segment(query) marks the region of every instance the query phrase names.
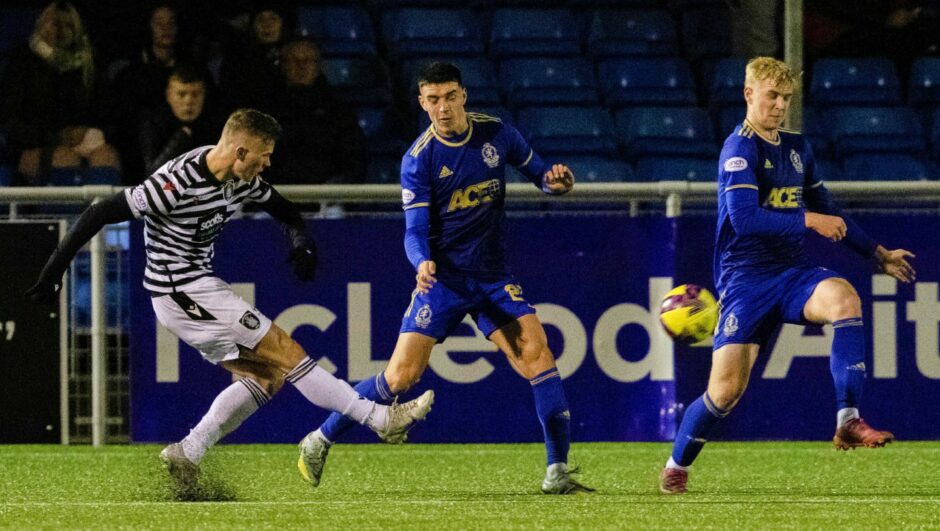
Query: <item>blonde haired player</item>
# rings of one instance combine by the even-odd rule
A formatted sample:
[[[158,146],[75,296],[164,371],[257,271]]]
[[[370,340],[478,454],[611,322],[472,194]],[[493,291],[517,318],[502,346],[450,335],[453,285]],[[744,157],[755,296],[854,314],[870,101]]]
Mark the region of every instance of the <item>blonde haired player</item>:
[[[70,229],[27,294],[41,303],[56,300],[62,275],[77,251],[105,225],[143,217],[147,260],[143,281],[158,320],[178,337],[198,350],[207,361],[221,366],[241,378],[218,394],[207,413],[181,442],[169,445],[159,454],[185,495],[191,494],[198,474],[198,465],[206,451],[271,399],[289,381],[307,400],[320,407],[341,413],[367,426],[388,442],[404,442],[406,431],[429,412],[434,394],[430,391],[410,402],[385,406],[363,398],[351,386],[318,366],[286,332],[232,291],[230,286],[213,275],[211,262],[214,242],[224,225],[245,203],[253,202],[283,224],[291,243],[290,258],[301,281],[313,280],[316,264],[316,249],[296,208],[259,176],[267,167],[282,129],[274,118],[253,109],[240,109],[229,116],[217,145],[201,146],[166,163],[141,184],[90,206]],[[302,458],[298,464],[309,481],[306,465]]]
[[[836,243],[840,241],[864,258],[874,260],[879,270],[904,282],[911,282],[916,274],[906,258],[914,255],[903,249],[889,251],[875,242],[838,208],[816,173],[811,147],[799,133],[781,128],[799,78],[785,63],[769,57],[758,57],[747,63],[744,94],[748,116],[725,141],[718,166],[718,225],[714,267],[721,311],[715,337],[711,372],[707,391],[687,408],[676,437],[673,452],[661,474],[660,491],[671,495],[687,491],[688,469],[706,442],[714,426],[728,414],[742,396],[761,345],[781,323],[832,324],[835,330],[830,360],[838,407],[834,444],[840,449],[883,446],[894,438],[890,432],[876,430],[860,418],[858,410],[865,376],[865,342],[860,298],[849,282],[833,271],[808,265],[803,238],[809,229]]]

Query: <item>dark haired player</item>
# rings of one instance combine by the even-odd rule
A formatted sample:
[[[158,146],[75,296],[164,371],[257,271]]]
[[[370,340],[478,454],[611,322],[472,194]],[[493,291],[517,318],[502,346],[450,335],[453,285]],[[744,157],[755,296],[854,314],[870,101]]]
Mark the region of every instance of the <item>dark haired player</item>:
[[[563,386],[542,326],[505,263],[503,239],[506,164],[513,165],[546,194],[562,194],[572,189],[575,177],[565,164],[548,165],[533,152],[517,130],[494,117],[466,112],[467,90],[462,86],[460,70],[449,63],[432,63],[425,68],[418,82],[420,104],[433,124],[414,142],[401,161],[402,200],[406,218],[405,246],[408,258],[417,271],[417,286],[404,317],[397,344],[385,372],[360,382],[355,388],[364,396],[386,404],[413,386],[427,367],[433,346],[445,340],[469,313],[483,333],[505,353],[512,367],[531,384],[547,450],[547,472],[541,488],[550,495],[592,491],[573,479],[567,464],[570,418]],[[331,444],[354,423],[334,413],[320,428],[306,437],[301,447],[313,465],[307,474],[319,479]]]

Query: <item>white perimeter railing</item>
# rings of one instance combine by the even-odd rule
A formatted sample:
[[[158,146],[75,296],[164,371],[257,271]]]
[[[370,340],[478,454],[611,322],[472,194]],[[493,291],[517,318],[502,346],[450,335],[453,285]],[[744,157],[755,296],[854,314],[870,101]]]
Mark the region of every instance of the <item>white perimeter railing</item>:
[[[716,183],[692,183],[685,181],[663,181],[655,183],[579,183],[572,193],[550,200],[574,203],[621,205],[632,216],[638,215],[640,203],[664,203],[666,217],[680,217],[684,204],[714,204],[716,196]],[[102,231],[91,242],[91,346],[92,444],[96,446],[106,443],[106,340],[107,322],[105,298],[105,266],[106,246]],[[868,182],[831,182],[826,185],[840,201],[861,201],[903,207],[910,205],[936,207],[940,213],[940,182],[918,181],[872,181]],[[383,203],[394,204],[400,202],[401,190],[397,184],[363,185],[287,185],[276,187],[287,198],[300,203],[323,202],[348,204],[357,203]],[[23,204],[88,203],[113,195],[124,188],[112,186],[83,186],[79,187],[16,187],[0,188],[0,203],[9,205],[9,220],[19,219],[18,206]],[[543,202],[549,198],[530,184],[507,184],[507,196],[511,202]]]

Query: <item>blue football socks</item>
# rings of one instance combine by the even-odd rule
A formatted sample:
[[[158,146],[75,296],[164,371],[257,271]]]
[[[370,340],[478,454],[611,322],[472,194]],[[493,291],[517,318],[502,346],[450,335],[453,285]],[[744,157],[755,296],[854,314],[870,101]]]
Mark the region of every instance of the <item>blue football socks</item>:
[[[391,392],[383,372],[359,382],[354,388],[361,396],[380,404],[391,404],[395,397]],[[321,435],[330,442],[334,442],[347,431],[358,424],[356,421],[337,412],[333,412],[320,427]]]
[[[830,361],[830,368],[834,383],[838,409],[851,408],[856,408],[860,401],[863,390],[866,371],[865,364],[865,343],[863,322],[861,317],[854,317],[833,322],[834,332],[834,338],[832,343]]]
[[[567,456],[570,444],[570,415],[561,379],[557,369],[553,367],[529,380],[534,394],[537,415],[543,428],[547,455],[547,466],[557,463],[567,463]]]
[[[681,467],[687,467],[691,465],[703,447],[714,426],[730,412],[718,408],[706,392],[688,407],[681,423],[675,441],[672,456],[672,460]]]

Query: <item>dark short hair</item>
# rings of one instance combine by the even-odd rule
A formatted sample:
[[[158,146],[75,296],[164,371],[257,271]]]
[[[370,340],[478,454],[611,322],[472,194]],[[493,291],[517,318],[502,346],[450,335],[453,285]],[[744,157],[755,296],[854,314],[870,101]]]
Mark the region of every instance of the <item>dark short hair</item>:
[[[205,84],[208,89],[210,75],[205,68],[199,66],[191,63],[180,63],[172,70],[168,81],[174,79],[182,83],[190,83],[201,82]]]
[[[266,142],[277,142],[282,134],[282,128],[275,118],[258,110],[246,108],[242,108],[235,111],[229,116],[224,127],[224,131],[231,133],[242,131],[261,138]]]
[[[427,84],[438,84],[450,82],[455,82],[462,87],[461,71],[456,66],[450,63],[442,62],[433,62],[426,65],[419,75],[417,82],[419,88]]]

